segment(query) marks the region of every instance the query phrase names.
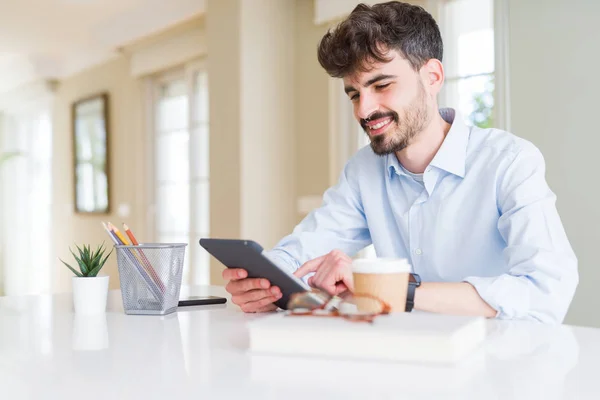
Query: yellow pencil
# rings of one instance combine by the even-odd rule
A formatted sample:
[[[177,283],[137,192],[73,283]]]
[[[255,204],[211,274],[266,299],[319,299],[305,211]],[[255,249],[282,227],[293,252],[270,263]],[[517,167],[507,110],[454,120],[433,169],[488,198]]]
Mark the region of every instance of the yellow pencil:
[[[129,245],[129,243],[127,240],[116,227],[109,222],[108,223],[109,229],[115,233],[121,242],[125,245]]]

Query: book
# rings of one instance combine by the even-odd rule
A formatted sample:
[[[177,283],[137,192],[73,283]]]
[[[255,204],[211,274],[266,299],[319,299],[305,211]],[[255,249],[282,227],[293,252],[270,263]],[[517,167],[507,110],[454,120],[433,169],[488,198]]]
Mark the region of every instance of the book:
[[[413,362],[438,363],[454,363],[458,362],[474,351],[484,341],[486,334],[484,317],[454,316],[419,312],[407,313],[397,313],[379,316],[372,323],[354,322],[338,317],[298,316],[288,316],[284,311],[253,320],[248,323],[249,341],[249,349],[252,353],[333,357]]]
[[[358,398],[356,390],[367,385],[370,393],[369,398],[378,399],[389,398],[390,390],[398,390],[398,386],[405,382],[411,382],[403,387],[402,395],[407,398],[426,398],[432,395],[442,398],[451,398],[450,393],[474,387],[486,367],[484,345],[480,347],[459,362],[451,364],[385,361],[370,359],[331,358],[297,355],[279,355],[256,353],[250,353],[250,380],[257,384],[263,385],[271,390],[297,385],[299,380],[310,382],[310,386],[314,391],[326,396],[324,390],[328,388],[333,389],[334,398]]]

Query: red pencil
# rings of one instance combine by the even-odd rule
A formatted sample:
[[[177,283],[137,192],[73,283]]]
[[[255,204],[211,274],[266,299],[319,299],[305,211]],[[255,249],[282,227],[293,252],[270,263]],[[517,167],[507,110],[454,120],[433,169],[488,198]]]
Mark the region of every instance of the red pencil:
[[[123,223],[123,227],[127,235],[130,239],[131,240],[133,245],[139,245],[139,242],[138,242],[128,226],[127,225]]]

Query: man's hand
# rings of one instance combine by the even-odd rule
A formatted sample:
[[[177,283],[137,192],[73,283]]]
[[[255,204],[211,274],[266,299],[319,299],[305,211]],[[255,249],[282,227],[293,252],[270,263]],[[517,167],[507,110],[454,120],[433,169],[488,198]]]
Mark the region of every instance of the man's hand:
[[[222,277],[228,282],[224,288],[232,295],[232,302],[237,305],[245,312],[249,313],[274,311],[278,307],[273,303],[283,297],[280,288],[272,285],[267,279],[259,278],[249,278],[245,269],[227,268],[222,271]],[[321,288],[331,294],[339,294],[349,289],[353,290],[351,267],[352,259],[338,249],[305,263],[293,274],[300,279],[309,273],[316,272],[308,281],[309,286]]]
[[[267,279],[257,278],[247,278],[247,270],[241,269],[227,268],[223,270],[222,277],[228,282],[225,288],[232,296],[232,302],[237,305],[245,312],[265,312],[277,310],[277,306],[273,303],[281,298],[282,294],[279,288],[271,285]]]
[[[294,275],[302,277],[312,272],[316,272],[315,275],[309,278],[308,283],[310,286],[322,289],[331,295],[336,295],[348,290],[353,291],[352,268],[351,270],[352,259],[340,250],[334,250],[327,254],[307,262],[298,269]]]

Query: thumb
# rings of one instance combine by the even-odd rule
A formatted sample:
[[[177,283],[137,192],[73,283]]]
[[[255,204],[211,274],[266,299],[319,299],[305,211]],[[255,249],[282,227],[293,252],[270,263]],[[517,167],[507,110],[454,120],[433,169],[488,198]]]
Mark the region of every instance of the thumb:
[[[353,291],[344,283],[337,283],[335,287],[333,295],[339,295],[344,293],[347,292],[351,293]]]
[[[352,274],[347,271],[337,277],[337,282],[335,286],[335,290],[334,295],[338,295],[343,292],[347,291],[352,292],[354,291],[353,278]]]
[[[301,278],[308,274],[308,273],[315,272],[319,267],[327,255],[328,254],[326,254],[309,261],[308,261],[295,271],[294,274],[296,277]]]

